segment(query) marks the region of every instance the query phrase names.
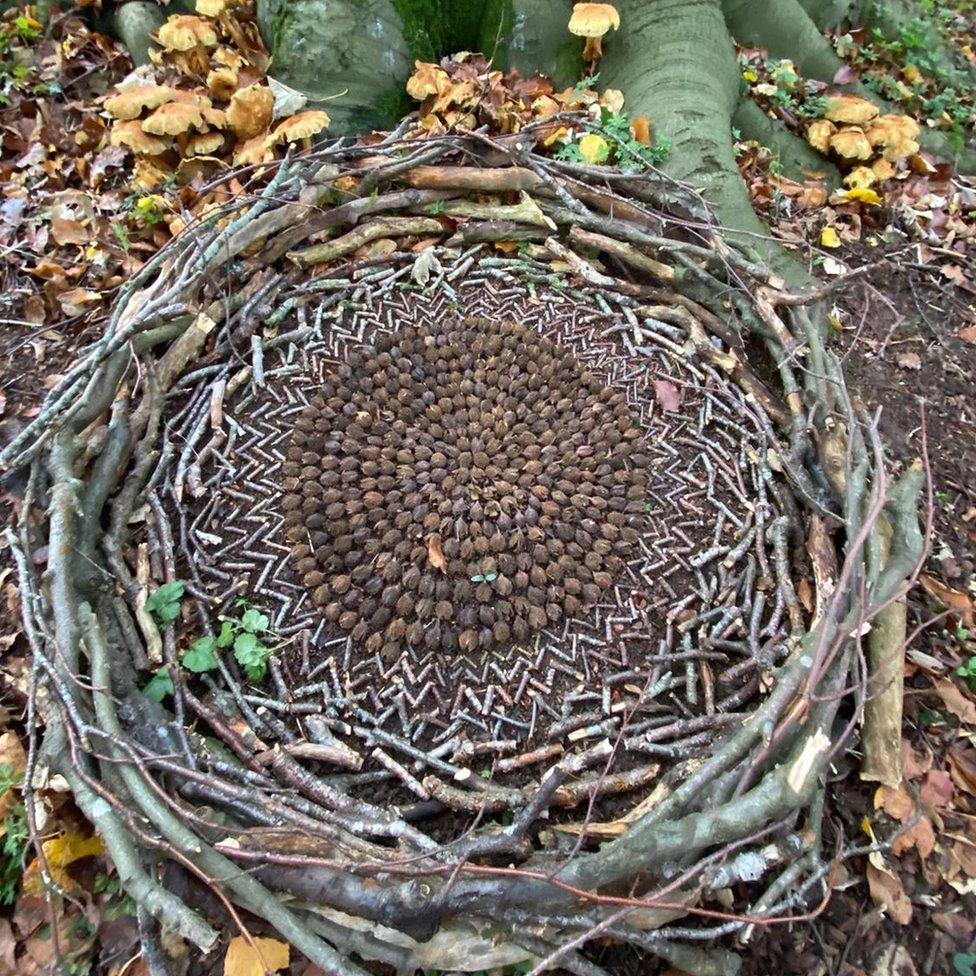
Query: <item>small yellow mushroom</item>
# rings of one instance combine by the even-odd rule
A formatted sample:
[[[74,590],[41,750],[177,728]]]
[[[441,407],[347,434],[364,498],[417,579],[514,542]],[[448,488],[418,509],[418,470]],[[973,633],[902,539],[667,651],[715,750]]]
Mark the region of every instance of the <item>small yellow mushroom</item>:
[[[272,122],[274,105],[274,97],[269,87],[262,84],[254,84],[234,92],[227,110],[227,123],[240,140],[248,140],[267,130]]]
[[[184,148],[184,155],[188,157],[197,156],[209,156],[216,152],[223,144],[224,136],[219,131],[195,135],[188,139]]]
[[[176,15],[169,18],[159,29],[157,33],[158,42],[165,50],[184,52],[195,50],[199,45],[207,48],[217,46],[218,38],[214,25],[200,17],[189,15]]]
[[[826,119],[820,119],[811,123],[807,129],[807,140],[811,146],[820,152],[826,155],[829,151],[831,138],[837,130],[837,127],[830,121]]]
[[[235,149],[234,158],[235,165],[250,165],[254,166],[274,159],[273,138],[267,133],[262,133],[241,144]]]
[[[129,120],[138,118],[144,109],[153,109],[173,99],[173,91],[169,86],[150,83],[137,83],[117,90],[115,94],[105,101],[105,109],[114,119]]]
[[[852,95],[843,95],[828,98],[824,115],[830,121],[857,125],[861,125],[874,119],[879,113],[879,109],[871,101]]]
[[[185,134],[194,129],[201,133],[207,131],[207,125],[202,116],[200,106],[188,101],[166,103],[158,108],[142,123],[143,132],[160,136],[177,136]]]
[[[849,127],[836,132],[830,139],[830,147],[839,155],[846,159],[868,160],[874,154],[871,145],[863,131],[857,127]]]
[[[325,111],[311,110],[296,115],[281,122],[274,131],[271,136],[273,144],[280,144],[284,142],[302,142],[307,149],[310,145],[311,138],[326,128],[331,120]]]
[[[909,116],[893,114],[887,114],[875,119],[865,133],[872,146],[881,149],[883,157],[889,161],[896,161],[917,153],[919,149],[917,138],[920,130],[916,121]]]
[[[598,3],[575,3],[568,28],[572,34],[586,38],[583,56],[584,61],[591,62],[597,61],[602,55],[602,37],[612,28],[616,31],[620,26],[620,16],[615,7],[610,4]]]
[[[142,128],[142,123],[136,119],[126,121],[117,121],[113,126],[110,133],[110,144],[114,146],[124,146],[141,155],[158,155],[166,151],[169,146],[169,140],[145,132]]]
[[[223,67],[210,71],[206,78],[206,84],[209,91],[217,98],[223,101],[228,101],[236,90],[238,82],[238,74],[236,70],[230,68]]]

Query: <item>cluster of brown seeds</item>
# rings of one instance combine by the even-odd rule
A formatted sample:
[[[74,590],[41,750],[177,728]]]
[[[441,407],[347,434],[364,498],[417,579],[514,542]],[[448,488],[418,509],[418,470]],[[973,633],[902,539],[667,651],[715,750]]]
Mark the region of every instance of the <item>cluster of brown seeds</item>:
[[[303,582],[324,614],[368,651],[392,660],[407,646],[463,653],[523,641],[539,629],[596,604],[634,549],[644,505],[649,459],[624,397],[582,368],[571,352],[515,322],[472,319],[404,329],[379,340],[376,347],[351,352],[300,414],[284,466],[287,538]]]

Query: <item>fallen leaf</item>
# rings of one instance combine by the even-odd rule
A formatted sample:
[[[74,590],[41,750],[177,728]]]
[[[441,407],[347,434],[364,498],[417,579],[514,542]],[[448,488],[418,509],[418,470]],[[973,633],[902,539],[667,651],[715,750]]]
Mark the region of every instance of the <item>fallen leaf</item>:
[[[223,976],[260,976],[286,968],[290,960],[290,952],[288,944],[275,939],[263,937],[254,937],[247,939],[243,936],[237,936],[231,939],[224,961]]]
[[[591,164],[597,164],[605,162],[609,155],[609,144],[601,137],[593,133],[589,133],[580,139],[579,144],[579,152],[584,161]]]
[[[910,952],[902,945],[895,943],[888,943],[880,952],[876,960],[870,976],[917,976],[917,971]],[[844,971],[851,976],[867,976],[864,970],[848,966]]]
[[[954,264],[945,264],[940,269],[942,276],[946,278],[958,286],[964,288],[968,287],[968,280],[962,268]]]
[[[923,805],[931,808],[938,809],[946,807],[953,797],[955,789],[951,776],[945,770],[933,769],[928,772],[923,780],[920,792],[920,799]]]
[[[892,851],[895,856],[899,856],[906,851],[915,848],[918,852],[919,857],[924,860],[931,854],[935,847],[936,838],[931,820],[925,816],[921,816],[912,826],[897,836],[893,842]]]
[[[677,386],[668,380],[662,380],[654,379],[653,382],[656,398],[660,406],[667,412],[673,412],[679,409],[681,401],[680,392]]]
[[[974,628],[974,616],[973,599],[969,594],[949,587],[928,574],[920,574],[919,582],[925,591],[954,613],[967,628]]]
[[[948,678],[935,682],[935,689],[949,712],[966,724],[976,725],[976,703],[966,696],[956,684]]]
[[[845,192],[846,199],[850,201],[855,201],[874,206],[880,206],[883,202],[883,198],[874,190],[864,186],[853,186]]]
[[[902,766],[905,779],[910,780],[918,779],[926,773],[932,766],[932,754],[927,751],[919,755],[907,739],[902,739]]]
[[[837,231],[832,227],[826,226],[822,228],[820,235],[820,243],[822,247],[835,248],[840,247],[841,241]]]
[[[957,336],[961,341],[971,344],[976,344],[976,326],[968,326],[962,328],[958,331]]]
[[[907,925],[911,920],[913,912],[912,906],[899,877],[885,868],[878,868],[874,863],[869,861],[866,870],[866,875],[872,900],[884,909],[891,918],[900,925]]]
[[[51,879],[62,889],[69,892],[79,891],[79,887],[66,871],[70,865],[83,858],[103,854],[103,843],[97,835],[87,836],[78,832],[68,832],[43,841],[42,850]],[[34,859],[23,874],[23,890],[29,895],[42,896],[44,892],[39,859]]]
[[[881,786],[876,790],[874,800],[875,809],[883,809],[888,815],[902,823],[906,822],[912,815],[915,809],[915,801],[902,782],[897,788]]]
[[[976,877],[976,845],[974,845],[960,841],[956,841],[953,845],[952,852],[955,859],[964,872],[970,877]]]
[[[72,244],[81,245],[89,244],[93,234],[82,221],[61,218],[57,218],[51,221],[51,237],[59,246],[63,246]]]
[[[914,352],[909,352],[898,355],[897,362],[899,366],[905,369],[920,370],[922,365],[920,355]]]
[[[947,756],[949,771],[956,788],[970,795],[976,795],[976,760],[964,751],[967,746],[961,741],[949,748]],[[968,752],[972,752],[971,745]]]
[[[447,564],[447,560],[443,552],[439,535],[434,534],[428,538],[428,560],[433,567],[446,573]]]

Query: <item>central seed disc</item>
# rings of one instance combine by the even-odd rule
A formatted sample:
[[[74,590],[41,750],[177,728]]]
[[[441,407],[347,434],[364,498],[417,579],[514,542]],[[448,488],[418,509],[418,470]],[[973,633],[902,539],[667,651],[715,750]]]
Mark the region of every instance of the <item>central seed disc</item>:
[[[351,352],[298,418],[284,467],[286,535],[303,581],[323,614],[371,652],[392,661],[407,645],[448,652],[469,652],[524,641],[540,629],[593,606],[621,570],[637,542],[647,480],[643,433],[633,420],[624,397],[582,368],[571,352],[515,322],[470,319],[404,329],[370,347]]]

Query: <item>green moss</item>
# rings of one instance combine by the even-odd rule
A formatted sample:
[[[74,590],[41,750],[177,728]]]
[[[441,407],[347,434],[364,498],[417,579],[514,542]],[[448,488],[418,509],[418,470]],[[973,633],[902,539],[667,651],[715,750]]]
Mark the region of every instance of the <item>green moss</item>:
[[[491,55],[500,22],[511,24],[511,0],[490,0],[486,3],[481,0],[391,0],[393,7],[403,23],[403,37],[414,59],[437,62],[441,57],[463,50],[478,51]]]

